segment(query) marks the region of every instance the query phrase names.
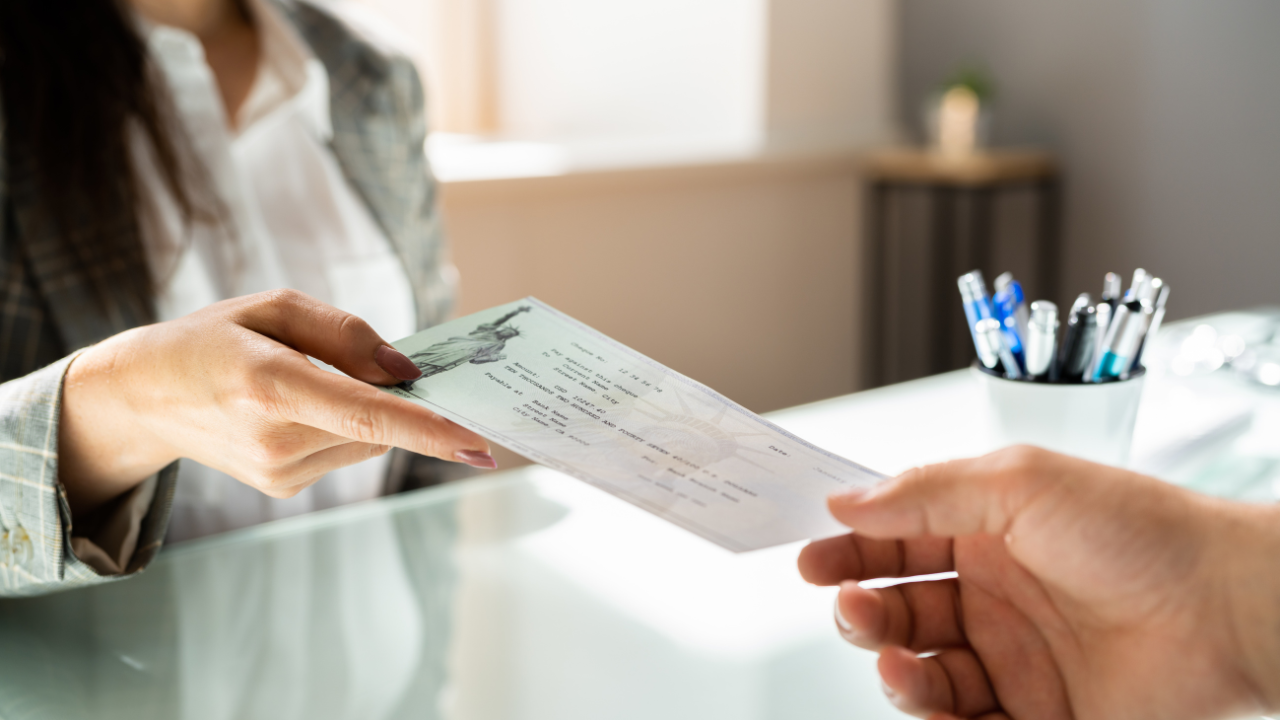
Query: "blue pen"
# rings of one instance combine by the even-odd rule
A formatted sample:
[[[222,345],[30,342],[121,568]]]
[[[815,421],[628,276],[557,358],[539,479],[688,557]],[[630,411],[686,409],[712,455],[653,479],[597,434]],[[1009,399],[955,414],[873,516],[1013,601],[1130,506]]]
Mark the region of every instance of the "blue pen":
[[[1012,277],[1011,273],[1004,273],[996,279],[996,294],[993,301],[994,317],[1000,322],[1005,344],[1021,368],[1025,368],[1025,354],[1023,344],[1024,323],[1019,322],[1020,309],[1025,314],[1024,297],[1020,284]]]
[[[978,329],[978,323],[983,320],[993,319],[993,313],[987,294],[984,280],[980,271],[975,270],[959,277],[957,283],[962,299],[963,307],[978,357],[985,367],[994,368],[999,361],[997,349],[991,346],[987,339]]]
[[[1005,272],[996,278],[994,285],[997,295],[1006,289],[1013,294],[1014,306],[1013,316],[1016,321],[1016,326],[1019,337],[1025,342],[1028,336],[1029,328],[1029,317],[1028,304],[1021,285],[1010,272]]]

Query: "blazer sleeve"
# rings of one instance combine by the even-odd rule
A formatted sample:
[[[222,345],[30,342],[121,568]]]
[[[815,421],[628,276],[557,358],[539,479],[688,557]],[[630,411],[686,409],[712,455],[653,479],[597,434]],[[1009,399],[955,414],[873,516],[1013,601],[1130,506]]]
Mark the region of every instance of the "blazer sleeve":
[[[122,578],[141,571],[153,560],[163,540],[168,521],[178,466],[176,462],[162,470],[154,480],[154,489],[137,535],[136,547],[123,573],[111,575],[101,573],[79,558],[72,549],[72,519],[64,488],[58,481],[58,428],[65,375],[75,353],[42,369],[0,385],[0,596],[34,595]]]

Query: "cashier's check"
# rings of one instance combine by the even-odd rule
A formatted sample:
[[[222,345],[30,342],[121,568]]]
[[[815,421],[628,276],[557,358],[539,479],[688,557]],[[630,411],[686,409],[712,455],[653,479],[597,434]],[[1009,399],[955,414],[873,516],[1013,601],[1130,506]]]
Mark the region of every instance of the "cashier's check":
[[[384,390],[420,404],[536,462],[578,478],[736,553],[804,539],[826,537],[849,531],[828,514],[825,497],[836,490],[875,484],[884,476],[799,439],[725,397],[530,297],[437,326],[393,344],[415,362],[424,375],[412,383]]]

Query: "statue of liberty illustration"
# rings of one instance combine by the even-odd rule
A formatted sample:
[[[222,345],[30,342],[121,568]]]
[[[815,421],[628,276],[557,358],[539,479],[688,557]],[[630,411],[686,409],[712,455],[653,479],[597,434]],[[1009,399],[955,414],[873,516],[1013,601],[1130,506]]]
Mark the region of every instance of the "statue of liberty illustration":
[[[415,383],[467,363],[478,364],[497,362],[507,358],[502,352],[507,341],[520,335],[520,330],[514,326],[503,326],[506,322],[523,312],[531,311],[530,306],[521,306],[491,323],[482,324],[465,337],[452,337],[445,341],[434,344],[425,349],[411,354],[410,358],[423,373]],[[400,386],[409,389],[413,383],[405,383]]]

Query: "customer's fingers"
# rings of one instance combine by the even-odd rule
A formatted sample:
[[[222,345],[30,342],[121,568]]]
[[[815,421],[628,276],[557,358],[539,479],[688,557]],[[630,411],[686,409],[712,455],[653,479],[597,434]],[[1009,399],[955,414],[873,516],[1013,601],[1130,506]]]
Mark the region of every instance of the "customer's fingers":
[[[489,445],[482,437],[418,405],[394,396],[369,385],[323,371],[303,361],[302,366],[288,375],[292,381],[277,393],[278,412],[284,419],[318,428],[355,441],[379,445],[388,445],[447,460],[469,462],[466,454],[489,454]]]
[[[797,561],[801,575],[806,581],[818,585],[834,585],[846,580],[861,580],[886,577],[904,577],[952,571],[954,567],[950,538],[918,538],[907,541],[876,539],[850,534],[812,542],[802,550]]]
[[[1004,534],[1017,516],[1047,489],[1055,484],[1061,459],[1070,460],[1033,447],[1015,447],[975,459],[958,460],[914,469],[861,494],[850,493],[830,496],[828,505],[837,519],[865,535],[882,538],[909,538],[921,536],[952,537],[977,533]]]
[[[925,652],[966,645],[958,584],[956,579],[905,583],[892,587],[873,589],[863,588],[853,581],[843,583],[836,602],[836,621],[842,636],[851,643],[872,651],[887,645],[905,647],[915,652]]]
[[[914,652],[900,647],[890,646],[881,651],[878,667],[886,693],[892,703],[902,711],[921,717],[940,712],[966,718],[1000,713],[1001,708],[986,671],[977,655],[969,648],[948,649],[929,657],[921,658]],[[1033,715],[1028,717],[1051,719],[1051,715]]]
[[[276,290],[242,298],[232,317],[244,327],[327,363],[352,377],[366,382],[385,385],[418,378],[421,373],[412,362],[383,339],[364,320],[294,290]]]

